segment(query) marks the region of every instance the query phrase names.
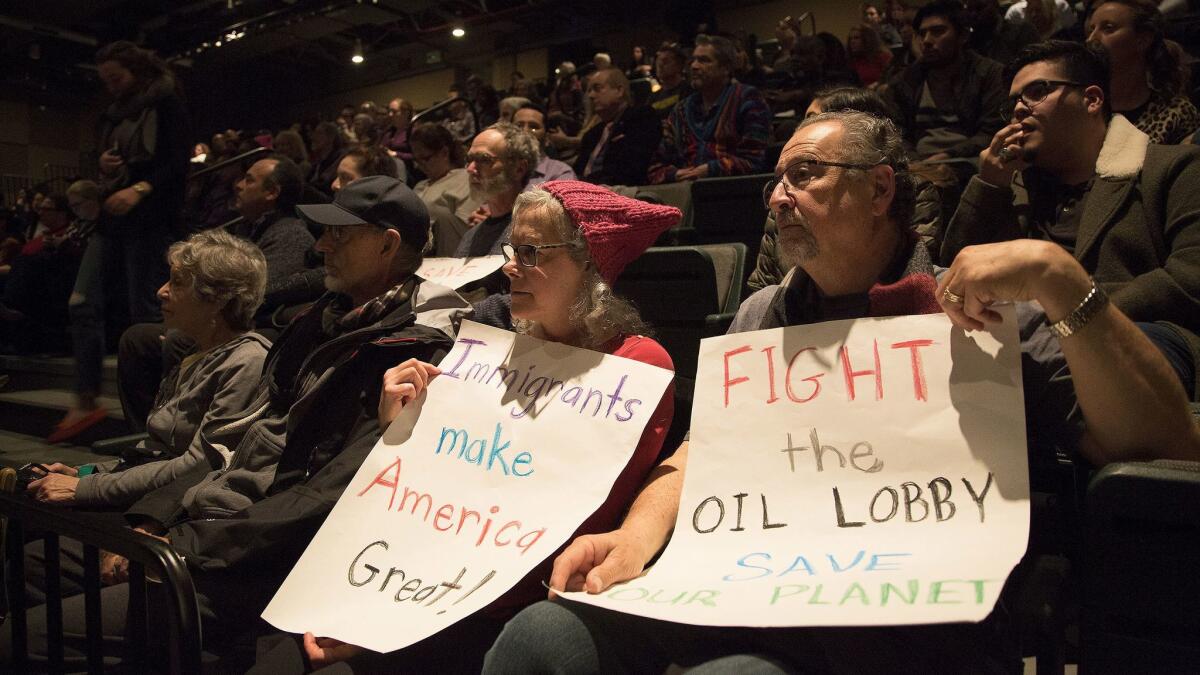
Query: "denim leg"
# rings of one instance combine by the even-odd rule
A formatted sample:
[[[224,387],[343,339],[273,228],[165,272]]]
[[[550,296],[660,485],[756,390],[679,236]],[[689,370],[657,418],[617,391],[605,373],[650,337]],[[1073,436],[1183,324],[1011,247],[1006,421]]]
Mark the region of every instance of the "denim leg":
[[[143,232],[122,234],[119,241],[125,271],[131,324],[162,321],[157,291],[169,276],[169,266],[164,257],[173,239],[168,233],[149,230]]]
[[[111,260],[106,248],[110,244],[102,234],[94,233],[89,239],[76,277],[74,289],[68,302],[72,348],[75,362],[76,392],[93,397],[99,394],[105,343],[104,302],[104,265]]]

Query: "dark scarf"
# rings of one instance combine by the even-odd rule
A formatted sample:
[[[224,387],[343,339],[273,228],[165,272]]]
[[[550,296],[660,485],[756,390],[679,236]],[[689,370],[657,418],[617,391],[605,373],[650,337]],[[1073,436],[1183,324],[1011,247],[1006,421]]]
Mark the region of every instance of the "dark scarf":
[[[402,282],[379,296],[357,307],[352,307],[350,298],[344,295],[339,295],[325,307],[322,317],[322,326],[325,333],[331,337],[335,337],[367,327],[379,321],[410,300],[417,290],[418,282],[415,277],[409,277],[406,281]]]
[[[880,279],[866,293],[836,297],[824,296],[799,267],[792,274],[797,275],[772,301],[762,328],[781,327],[834,320],[867,317],[883,317],[938,313],[942,310],[936,299],[937,282],[933,275],[933,265],[925,247],[919,244],[915,236],[903,238],[891,264]]]

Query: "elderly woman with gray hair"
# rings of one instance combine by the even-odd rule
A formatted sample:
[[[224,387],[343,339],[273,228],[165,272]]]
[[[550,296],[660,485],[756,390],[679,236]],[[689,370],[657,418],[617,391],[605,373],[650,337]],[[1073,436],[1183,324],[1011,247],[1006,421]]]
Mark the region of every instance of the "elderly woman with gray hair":
[[[49,474],[29,484],[28,492],[39,501],[96,507],[126,505],[203,462],[219,469],[226,458],[204,448],[201,438],[207,424],[245,409],[253,395],[270,343],[263,337],[251,331],[254,314],[263,299],[266,282],[266,261],[256,245],[218,230],[208,230],[172,245],[167,254],[171,277],[157,292],[166,326],[180,330],[197,342],[196,352],[182,361],[161,383],[156,402],[146,422],[149,437],[133,455],[152,458],[148,462],[125,458],[75,467],[56,463],[47,467]]]

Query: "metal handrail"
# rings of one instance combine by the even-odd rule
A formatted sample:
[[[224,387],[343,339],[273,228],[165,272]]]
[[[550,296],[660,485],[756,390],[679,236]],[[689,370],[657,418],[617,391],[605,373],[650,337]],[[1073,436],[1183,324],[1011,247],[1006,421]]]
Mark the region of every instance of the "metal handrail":
[[[477,134],[479,131],[479,115],[473,103],[467,98],[460,96],[456,96],[439,102],[413,116],[409,126],[413,126],[424,117],[430,114],[441,110],[458,101],[462,101],[466,103],[471,111],[474,127],[473,132]]]
[[[190,174],[187,178],[189,181],[224,168],[232,164],[241,162],[247,159],[261,155],[271,153],[270,149],[263,147],[259,147],[223,161],[196,171]]]
[[[130,607],[144,606],[145,578],[157,579],[167,592],[170,625],[173,629],[170,642],[171,672],[187,675],[199,675],[201,668],[201,626],[198,598],[190,575],[182,558],[165,542],[66,508],[41,504],[23,495],[0,492],[0,515],[8,519],[10,570],[14,575],[22,571],[24,566],[22,543],[25,529],[48,532],[47,551],[56,550],[59,535],[76,540],[85,546],[85,578],[96,584],[96,589],[85,587],[89,615],[93,604],[98,605],[98,548],[126,557],[130,562]],[[13,623],[12,643],[14,659],[24,657],[26,647],[24,637],[26,623],[23,580],[19,578],[11,585],[10,612]],[[47,587],[47,610],[48,624],[57,619],[61,628],[61,598]],[[88,662],[99,665],[98,654],[92,655],[93,645],[98,649],[100,645],[98,634],[93,640],[92,631],[100,629],[98,615],[94,621],[88,616]],[[130,624],[141,623],[131,612]],[[127,645],[134,649],[145,648],[141,645]],[[56,656],[61,660],[61,643]],[[52,644],[52,662],[56,660]]]

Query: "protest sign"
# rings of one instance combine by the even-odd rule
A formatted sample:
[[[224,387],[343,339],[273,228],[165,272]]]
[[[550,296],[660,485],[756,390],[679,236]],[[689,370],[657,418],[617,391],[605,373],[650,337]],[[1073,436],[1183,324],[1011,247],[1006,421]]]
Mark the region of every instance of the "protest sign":
[[[467,284],[484,278],[502,267],[505,261],[503,255],[493,255],[468,258],[424,258],[417,274],[423,278],[453,289],[461,288]]]
[[[1007,576],[1025,551],[1028,532],[1028,476],[1019,346],[1014,311],[1000,307],[1005,321],[991,332],[963,333],[944,314],[842,321],[723,336],[702,341],[684,486],[674,533],[659,562],[642,577],[597,595],[566,593],[565,597],[625,612],[683,623],[730,626],[817,626],[913,624],[981,620],[991,611]]]
[[[297,633],[308,631],[383,652],[399,649],[433,634],[480,609],[503,594],[562,544],[602,503],[631,456],[672,375],[669,371],[633,361],[464,322],[452,351],[443,360],[423,399],[407,406],[372,451],[262,616],[279,629]]]

